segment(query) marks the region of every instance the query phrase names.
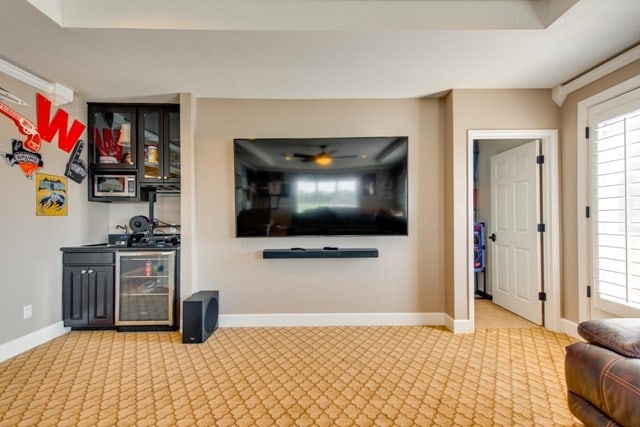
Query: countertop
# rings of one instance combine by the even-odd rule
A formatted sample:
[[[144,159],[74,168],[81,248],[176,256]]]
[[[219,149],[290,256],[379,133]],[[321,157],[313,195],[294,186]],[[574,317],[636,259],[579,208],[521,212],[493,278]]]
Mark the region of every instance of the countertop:
[[[176,251],[180,249],[180,246],[162,247],[128,247],[112,245],[105,243],[96,243],[98,244],[93,244],[77,246],[65,247],[60,248],[61,251],[70,253],[77,252],[113,252],[124,251],[129,252],[152,251]]]

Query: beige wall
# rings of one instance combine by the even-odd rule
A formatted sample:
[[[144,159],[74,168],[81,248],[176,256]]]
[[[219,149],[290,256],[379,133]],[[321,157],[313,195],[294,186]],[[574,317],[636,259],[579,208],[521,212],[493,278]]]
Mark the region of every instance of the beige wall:
[[[455,310],[454,279],[454,268],[455,250],[452,237],[454,234],[454,202],[453,198],[454,192],[453,183],[454,144],[453,142],[454,116],[453,112],[454,104],[454,96],[453,92],[449,92],[445,98],[445,104],[443,121],[445,126],[444,133],[445,137],[444,144],[445,159],[444,164],[444,220],[445,238],[443,247],[444,249],[445,307],[445,311],[449,316],[453,316]]]
[[[196,195],[195,222],[198,284],[192,284],[192,290],[217,289],[221,291],[221,314],[300,313],[442,313],[444,308],[443,263],[444,218],[443,203],[443,147],[441,102],[437,100],[329,100],[305,101],[227,100],[200,99],[197,103],[195,142]],[[233,137],[299,137],[376,136],[382,135],[409,135],[409,237],[328,237],[234,238],[234,204]],[[376,259],[262,260],[261,251],[266,248],[289,248],[294,246],[315,248],[326,246],[379,248],[380,257]]]
[[[471,129],[558,129],[560,121],[559,108],[552,102],[549,90],[455,90],[442,100],[334,100],[320,101],[198,100],[195,139],[196,198],[195,218],[198,284],[192,284],[192,290],[221,289],[223,297],[222,314],[361,312],[444,312],[453,319],[468,319],[467,246],[467,131]],[[234,235],[232,141],[234,137],[271,137],[385,135],[406,133],[410,138],[410,235],[406,238],[335,238],[236,239]],[[260,255],[263,248],[320,247],[325,245],[347,247],[376,247],[380,249],[380,258],[376,260],[262,260]]]
[[[562,191],[562,206],[563,238],[563,287],[562,291],[563,305],[562,317],[574,322],[578,322],[578,278],[577,217],[578,213],[577,200],[577,144],[584,141],[582,132],[578,135],[577,124],[577,104],[581,101],[633,77],[640,75],[640,61],[637,61],[569,95],[563,104],[562,109],[561,135],[562,143],[561,149]]]
[[[68,179],[68,215],[57,217],[35,216],[35,180],[27,179],[18,166],[8,166],[3,159],[0,163],[0,181],[2,185],[2,208],[0,212],[0,223],[2,227],[2,246],[0,260],[0,339],[0,345],[57,324],[61,327],[62,315],[62,259],[60,247],[100,241],[106,233],[108,212],[103,204],[87,203],[87,180],[80,184]],[[0,87],[12,92],[31,105],[23,106],[7,102],[6,104],[32,122],[36,124],[36,90],[31,87],[0,73]],[[41,172],[56,175],[64,175],[65,167],[70,155],[57,147],[57,136],[51,144],[43,141],[40,151],[44,164]],[[11,152],[11,142],[13,138],[25,140],[12,121],[0,113],[0,152]],[[73,103],[61,106],[72,118],[86,124],[86,107],[83,100],[77,99]],[[33,316],[23,320],[23,305],[32,304]],[[86,147],[81,157],[86,160]],[[83,138],[86,142],[86,132]],[[58,109],[53,107],[52,112]]]

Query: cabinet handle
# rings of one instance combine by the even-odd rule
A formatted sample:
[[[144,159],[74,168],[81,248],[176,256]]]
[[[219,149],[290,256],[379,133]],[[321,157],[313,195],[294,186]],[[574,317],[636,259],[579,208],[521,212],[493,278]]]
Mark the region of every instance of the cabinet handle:
[[[90,274],[94,273],[94,270],[93,269],[89,269],[88,272]]]
[[[87,272],[87,270],[81,270],[81,274],[86,274]]]

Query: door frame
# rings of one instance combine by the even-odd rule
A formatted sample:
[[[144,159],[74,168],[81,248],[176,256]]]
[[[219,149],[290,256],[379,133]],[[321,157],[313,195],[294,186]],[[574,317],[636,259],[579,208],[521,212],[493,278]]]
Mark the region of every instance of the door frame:
[[[475,295],[473,259],[474,244],[473,239],[473,181],[474,171],[473,150],[474,140],[499,139],[539,139],[541,143],[541,151],[544,156],[545,166],[541,170],[542,183],[541,187],[542,195],[542,215],[545,226],[545,231],[542,237],[542,253],[543,265],[542,278],[547,299],[543,309],[544,328],[554,331],[560,331],[560,213],[558,159],[558,131],[553,129],[543,129],[541,130],[468,130],[467,153],[467,257],[469,261],[467,272],[469,319],[472,325],[475,325]]]

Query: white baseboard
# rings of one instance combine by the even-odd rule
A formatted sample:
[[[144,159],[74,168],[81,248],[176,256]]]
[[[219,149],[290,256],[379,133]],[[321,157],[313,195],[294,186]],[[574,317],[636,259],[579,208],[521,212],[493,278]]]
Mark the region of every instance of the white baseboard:
[[[574,338],[581,340],[583,340],[579,335],[577,331],[577,323],[570,321],[566,319],[561,319],[560,322],[560,331]]]
[[[454,333],[473,333],[475,329],[474,322],[470,320],[466,319],[460,320],[456,320],[445,314],[443,319],[445,320],[444,325],[446,328]]]
[[[224,327],[289,327],[312,326],[405,326],[428,325],[444,325],[444,317],[443,313],[316,313],[310,314],[299,313],[295,314],[235,314],[219,315],[219,326]]]
[[[70,328],[65,328],[62,321],[33,332],[29,334],[0,345],[0,362],[8,359],[55,338],[68,332]]]
[[[258,314],[236,315],[220,315],[219,322],[219,327],[290,327],[313,326],[444,326],[454,333],[474,333],[474,324],[469,320],[455,320],[443,313],[316,313],[314,314]],[[0,345],[0,362],[7,360],[43,343],[69,332],[70,329],[63,326],[63,322],[59,322]],[[560,322],[561,331],[577,339],[581,339],[577,332],[577,324],[562,318]]]

